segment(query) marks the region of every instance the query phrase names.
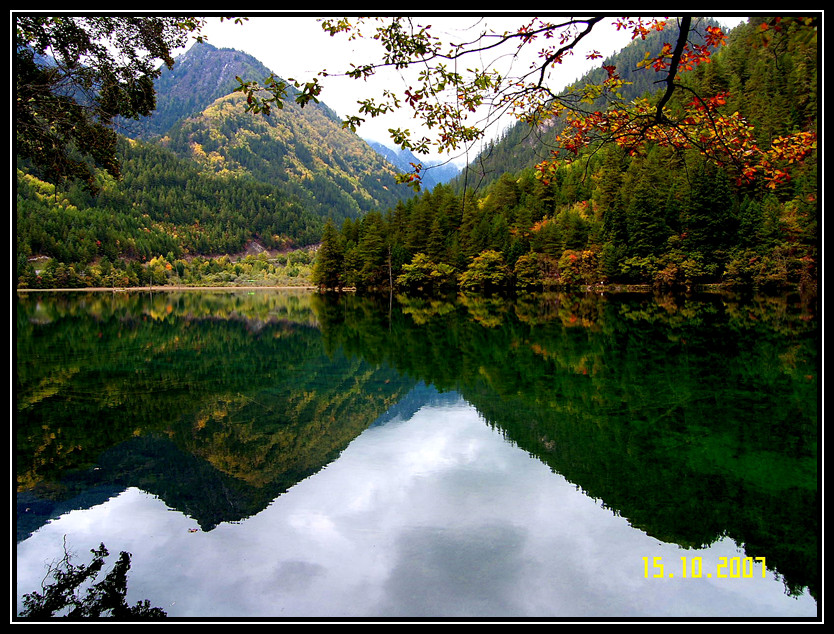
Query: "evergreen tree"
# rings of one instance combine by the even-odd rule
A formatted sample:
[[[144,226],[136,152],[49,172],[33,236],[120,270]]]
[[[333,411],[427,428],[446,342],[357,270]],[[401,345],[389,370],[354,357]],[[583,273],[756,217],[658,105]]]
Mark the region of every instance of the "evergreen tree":
[[[323,289],[339,289],[343,286],[344,266],[344,251],[340,236],[332,221],[328,219],[323,232],[321,245],[317,253],[312,276],[313,283]]]
[[[358,275],[357,285],[361,287],[378,289],[388,285],[392,276],[391,265],[391,251],[387,242],[385,232],[385,226],[382,216],[379,212],[371,212],[362,219],[361,226],[361,235],[357,248],[357,253],[361,268]]]
[[[645,257],[651,255],[657,255],[664,244],[669,234],[662,209],[663,201],[658,198],[658,193],[663,191],[659,184],[659,178],[656,164],[647,162],[640,169],[626,212],[628,235],[628,253],[630,257]]]
[[[698,254],[703,257],[704,266],[715,273],[720,273],[719,267],[722,263],[730,246],[730,239],[735,233],[735,216],[729,182],[725,172],[704,161],[694,175],[687,204],[680,215],[685,248],[691,253]]]

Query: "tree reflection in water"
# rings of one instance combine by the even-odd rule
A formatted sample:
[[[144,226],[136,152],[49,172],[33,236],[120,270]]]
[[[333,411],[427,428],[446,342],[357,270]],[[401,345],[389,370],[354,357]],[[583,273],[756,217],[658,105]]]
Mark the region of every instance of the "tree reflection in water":
[[[138,486],[197,520],[203,530],[256,515],[278,496],[336,459],[349,443],[421,383],[459,394],[505,437],[639,529],[664,542],[699,549],[729,535],[751,556],[764,556],[794,596],[806,588],[816,598],[819,586],[817,455],[818,331],[814,314],[784,298],[688,297],[556,295],[507,301],[496,298],[388,299],[294,293],[217,293],[21,295],[16,316],[17,338],[16,463],[18,495],[18,541],[50,517],[106,487]]]

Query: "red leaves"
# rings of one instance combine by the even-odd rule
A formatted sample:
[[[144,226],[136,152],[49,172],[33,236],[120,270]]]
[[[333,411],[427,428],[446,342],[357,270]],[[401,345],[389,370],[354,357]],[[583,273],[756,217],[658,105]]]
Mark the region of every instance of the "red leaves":
[[[421,100],[423,96],[420,92],[412,93],[410,88],[404,91],[405,100],[410,106],[415,107],[416,103]]]
[[[709,98],[692,100],[687,106],[687,111],[675,127],[660,123],[652,116],[652,107],[648,102],[638,101],[632,109],[614,109],[604,112],[569,115],[566,126],[557,139],[560,148],[573,156],[578,156],[581,151],[595,141],[614,142],[632,155],[638,154],[651,144],[680,149],[696,149],[719,165],[735,168],[738,183],[748,183],[760,177],[768,187],[774,189],[790,180],[789,167],[807,158],[817,147],[815,134],[811,132],[800,132],[775,139],[769,147],[761,148],[757,142],[752,126],[737,112],[727,114],[723,112],[729,101],[727,94],[719,93]],[[538,176],[547,183],[559,164],[554,159],[537,165]]]
[[[726,42],[726,36],[722,30],[719,27],[710,26],[706,27],[704,35],[706,43],[708,47],[716,47],[724,45]]]
[[[687,41],[682,51],[678,64],[678,71],[685,71],[692,70],[699,65],[710,61],[712,49],[723,45],[726,41],[726,36],[719,27],[707,26],[704,31],[704,44],[697,44]],[[673,45],[665,42],[660,52],[656,57],[648,57],[640,63],[640,66],[649,67],[658,72],[669,70],[673,54]],[[646,28],[638,29],[644,40]]]
[[[652,30],[660,31],[665,28],[666,21],[653,18],[649,19],[637,18],[626,18],[618,18],[615,23],[617,30],[630,29],[632,32],[632,39],[640,38],[645,40]]]

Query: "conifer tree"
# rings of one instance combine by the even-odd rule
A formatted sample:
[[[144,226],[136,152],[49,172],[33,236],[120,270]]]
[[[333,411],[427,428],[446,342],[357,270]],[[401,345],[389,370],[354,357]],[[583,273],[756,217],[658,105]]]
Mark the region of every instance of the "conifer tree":
[[[733,203],[726,174],[705,161],[697,171],[693,179],[687,206],[683,209],[681,221],[687,250],[702,255],[706,265],[717,265],[729,247],[734,225]]]
[[[657,164],[647,162],[641,169],[635,184],[633,194],[626,210],[628,231],[628,251],[631,256],[644,257],[657,254],[669,235],[661,205],[664,200],[657,198],[659,193]]]
[[[313,283],[323,289],[339,289],[343,286],[344,264],[344,251],[339,234],[332,221],[328,220],[324,228],[321,245],[317,253],[312,275]]]

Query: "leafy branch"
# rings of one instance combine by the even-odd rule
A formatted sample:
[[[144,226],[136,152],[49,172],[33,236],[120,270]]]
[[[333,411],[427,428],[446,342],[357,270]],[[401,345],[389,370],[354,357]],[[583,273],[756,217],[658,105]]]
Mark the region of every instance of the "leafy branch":
[[[39,592],[35,591],[24,595],[23,600],[24,609],[19,615],[24,618],[39,619],[61,616],[70,619],[101,617],[132,619],[163,618],[167,616],[161,608],[151,607],[147,600],[139,602],[134,606],[128,606],[125,599],[127,588],[127,572],[130,567],[130,554],[122,551],[116,563],[100,582],[92,583],[103,569],[105,560],[109,553],[103,544],[91,551],[93,558],[90,564],[73,564],[65,542],[63,558],[50,565]],[[90,584],[82,595],[79,590],[85,584]],[[50,577],[52,582],[46,583]]]
[[[752,129],[735,113],[722,113],[722,96],[695,96],[689,103],[671,110],[674,95],[691,90],[680,81],[682,74],[710,61],[713,52],[725,43],[726,37],[719,27],[696,24],[692,17],[684,16],[671,25],[669,19],[616,17],[615,29],[630,32],[632,39],[646,39],[655,31],[671,36],[656,55],[647,54],[639,66],[657,72],[664,91],[652,102],[644,98],[625,103],[619,93],[626,84],[614,66],[604,65],[607,77],[599,84],[590,83],[556,92],[551,87],[551,75],[603,21],[603,17],[575,18],[550,22],[535,17],[512,30],[498,32],[483,26],[469,40],[444,42],[433,34],[432,26],[419,24],[411,17],[322,19],[322,28],[328,35],[375,41],[382,47],[378,59],[354,64],[341,76],[365,80],[387,68],[408,76],[407,86],[400,95],[387,87],[379,99],[371,97],[358,101],[358,113],[347,117],[342,124],[355,132],[367,117],[378,117],[407,107],[427,134],[417,137],[402,127],[388,129],[397,146],[419,154],[459,151],[483,138],[487,129],[509,114],[538,127],[561,117],[566,123],[556,138],[558,150],[539,169],[543,177],[594,144],[614,143],[636,154],[652,142],[684,149],[693,148],[722,164],[736,164],[742,180],[761,174],[771,183],[783,182],[788,173],[775,164],[801,160],[815,148],[815,138],[807,132],[792,136],[765,150],[752,143]],[[266,84],[267,95],[258,99],[256,84],[242,84],[250,111],[268,113],[270,107],[288,98],[284,82]],[[297,100],[301,105],[319,97],[322,87],[317,78],[303,85],[296,82]],[[502,57],[507,57],[511,69],[526,62],[526,69],[519,73],[502,73],[495,69]],[[421,177],[420,165],[400,180],[419,189]],[[596,50],[585,54],[591,60],[602,57]],[[591,109],[602,100],[607,104],[604,110]],[[471,58],[483,63],[469,66],[463,61]],[[320,77],[331,76],[323,70]]]

